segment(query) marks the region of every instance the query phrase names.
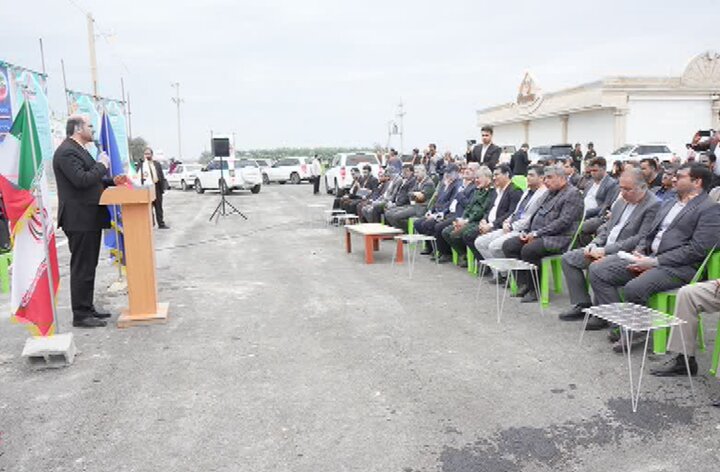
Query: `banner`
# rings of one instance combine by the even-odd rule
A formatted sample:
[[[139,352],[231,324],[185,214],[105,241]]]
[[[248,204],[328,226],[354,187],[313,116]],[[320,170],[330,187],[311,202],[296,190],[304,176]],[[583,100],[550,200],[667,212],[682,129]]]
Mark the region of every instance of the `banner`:
[[[76,91],[68,90],[67,94],[70,105],[70,114],[83,114],[89,116],[91,123],[94,127],[96,140],[99,136],[102,122],[102,116],[105,111],[114,131],[117,143],[119,155],[128,172],[132,173],[131,161],[130,156],[125,113],[125,105],[122,101],[101,97],[93,97],[92,95]],[[96,155],[97,149],[94,145],[90,145],[88,149],[91,154]]]
[[[27,96],[31,106],[43,159],[50,160],[54,152],[52,134],[50,122],[50,112],[47,94],[46,75],[0,61],[0,143],[9,130],[9,122],[11,123],[22,106]]]

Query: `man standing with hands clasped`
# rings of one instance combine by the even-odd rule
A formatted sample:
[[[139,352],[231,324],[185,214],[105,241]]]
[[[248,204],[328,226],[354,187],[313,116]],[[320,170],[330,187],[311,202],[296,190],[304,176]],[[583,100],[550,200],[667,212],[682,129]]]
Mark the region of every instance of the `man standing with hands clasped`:
[[[70,270],[71,301],[74,327],[90,328],[107,326],[103,318],[110,318],[110,314],[97,312],[93,302],[95,274],[100,250],[102,229],[110,228],[110,215],[107,208],[99,205],[100,197],[106,187],[114,184],[121,185],[127,181],[127,177],[122,175],[109,179],[110,160],[106,153],[100,154],[96,162],[85,147],[93,141],[93,127],[86,116],[72,116],[67,120],[66,131],[67,137],[55,152],[53,159],[53,167],[57,184],[58,198],[58,227],[63,229],[67,237],[69,249],[71,253]]]
[[[164,189],[164,174],[161,166],[158,162],[153,160],[153,150],[148,147],[144,150],[144,156],[145,160],[142,164],[141,171],[141,184],[152,182],[154,184],[156,197],[153,203],[157,223],[159,229],[168,229],[169,227],[165,224],[162,204]]]

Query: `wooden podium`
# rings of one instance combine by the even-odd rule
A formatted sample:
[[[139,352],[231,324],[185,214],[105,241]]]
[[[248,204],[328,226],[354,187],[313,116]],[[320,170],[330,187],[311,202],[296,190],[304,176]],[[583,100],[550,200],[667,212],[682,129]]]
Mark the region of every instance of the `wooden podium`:
[[[132,188],[123,186],[108,187],[103,193],[100,200],[101,205],[121,205],[128,290],[129,308],[122,311],[118,321],[118,328],[167,322],[169,303],[158,303],[157,296],[156,270],[151,205],[155,198],[155,187]]]

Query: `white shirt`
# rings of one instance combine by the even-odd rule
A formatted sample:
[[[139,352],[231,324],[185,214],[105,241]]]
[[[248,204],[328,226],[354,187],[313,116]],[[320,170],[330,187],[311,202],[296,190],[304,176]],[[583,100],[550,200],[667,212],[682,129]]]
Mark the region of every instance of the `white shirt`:
[[[488,148],[489,148],[489,145],[485,146],[486,145],[481,145],[481,162],[484,161],[484,158]]]
[[[449,214],[450,213],[455,213],[458,202],[456,197],[451,203],[448,209]],[[463,192],[465,188],[464,184],[459,188],[457,193],[459,194]]]
[[[311,168],[311,174],[314,176],[320,176],[322,171],[321,165],[319,159],[315,159],[312,161]]]
[[[487,223],[493,224],[497,216],[497,212],[499,204],[507,187],[499,190],[496,189],[496,197],[487,218]]]
[[[596,198],[597,193],[599,188],[599,184],[597,182],[593,182],[591,186],[586,192],[584,199],[584,207],[585,211],[596,208],[598,206]]]
[[[637,206],[637,204],[627,204],[617,224],[613,228],[610,232],[607,238],[606,245],[612,244],[616,242],[619,235],[621,231],[624,227]]]
[[[682,203],[678,201],[670,210],[667,214],[663,220],[657,233],[651,245],[652,255],[656,254],[660,244],[663,235],[669,226],[686,205],[686,203]]]
[[[146,181],[151,181],[155,184],[159,183],[158,182],[158,178],[156,173],[156,169],[153,161],[144,160],[142,164],[142,169],[143,179]]]

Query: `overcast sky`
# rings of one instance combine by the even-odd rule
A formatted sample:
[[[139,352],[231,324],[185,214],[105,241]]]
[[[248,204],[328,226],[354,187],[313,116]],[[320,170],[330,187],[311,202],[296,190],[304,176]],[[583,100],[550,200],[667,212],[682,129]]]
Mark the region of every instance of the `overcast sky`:
[[[60,60],[65,59],[68,88],[91,92],[86,19],[83,11],[92,11],[96,21],[100,95],[120,98],[120,76],[131,96],[133,136],[142,136],[168,156],[177,155],[177,130],[171,83],[181,83],[183,155],[194,159],[208,145],[210,132],[236,134],[238,149],[290,146],[370,146],[387,140],[387,122],[393,118],[401,98],[405,104],[405,149],[437,141],[439,148],[462,152],[465,140],[476,136],[475,110],[512,101],[525,71],[531,71],[544,92],[616,75],[680,75],[691,57],[708,49],[720,49],[720,10],[710,2],[604,1],[445,1],[241,0],[204,0],[196,3],[161,0],[28,0],[22,3],[0,0],[3,21],[0,30],[0,59],[40,71],[39,37],[44,39],[51,106],[59,112],[65,108]]]

